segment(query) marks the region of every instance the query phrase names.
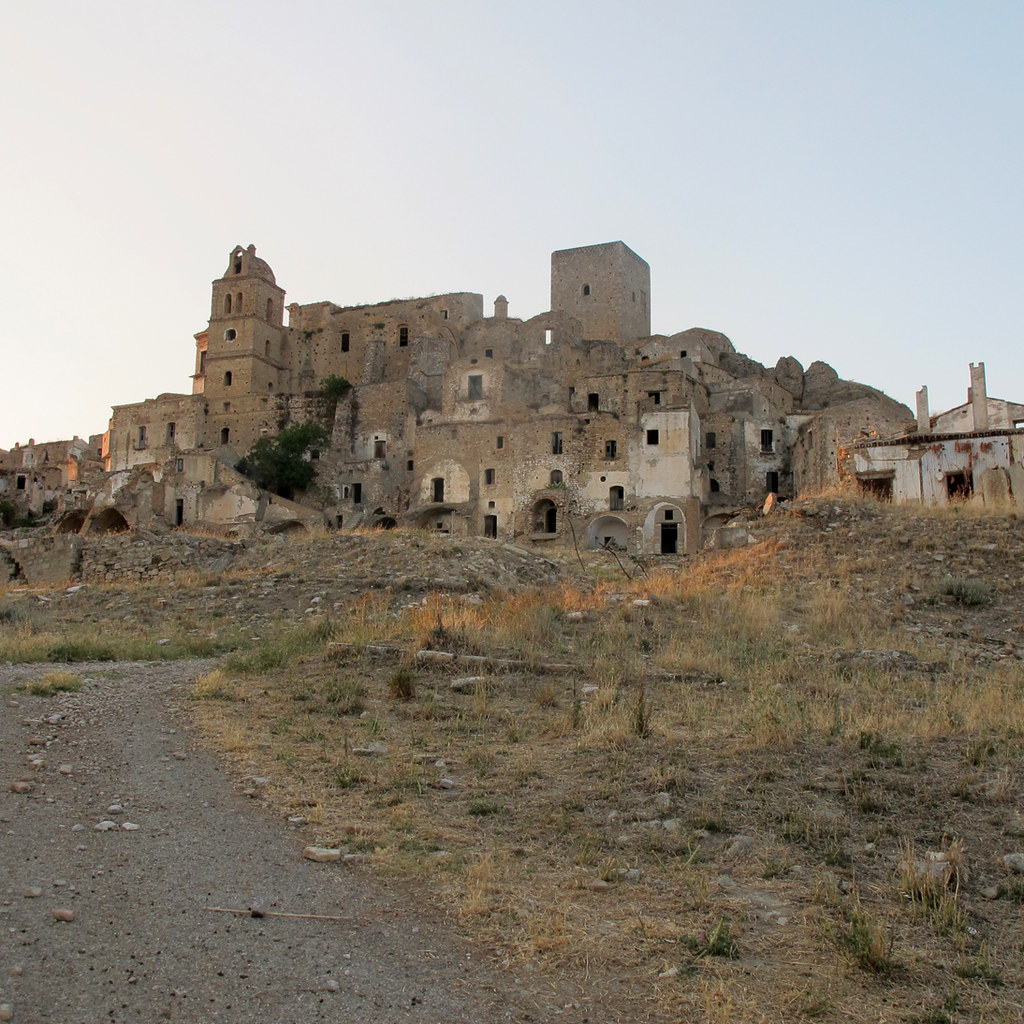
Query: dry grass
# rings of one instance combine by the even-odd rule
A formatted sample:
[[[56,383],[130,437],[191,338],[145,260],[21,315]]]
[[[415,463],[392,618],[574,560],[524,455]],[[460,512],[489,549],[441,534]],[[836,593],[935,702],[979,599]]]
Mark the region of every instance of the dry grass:
[[[271,776],[282,812],[314,806],[316,838],[364,853],[372,870],[416,880],[500,961],[580,986],[607,1020],[826,1021],[1019,1021],[1024,983],[1021,902],[1001,874],[1001,855],[1024,843],[1024,821],[1014,804],[1024,742],[1024,673],[1013,649],[1024,532],[1014,521],[949,511],[922,521],[902,511],[829,500],[759,524],[763,541],[743,551],[715,553],[630,581],[601,569],[560,586],[473,599],[438,593],[402,606],[386,594],[363,597],[336,615],[265,639],[198,684],[196,714],[245,772]],[[982,583],[990,601],[963,604],[944,582],[950,577]],[[446,650],[464,660],[417,662],[423,649]]]

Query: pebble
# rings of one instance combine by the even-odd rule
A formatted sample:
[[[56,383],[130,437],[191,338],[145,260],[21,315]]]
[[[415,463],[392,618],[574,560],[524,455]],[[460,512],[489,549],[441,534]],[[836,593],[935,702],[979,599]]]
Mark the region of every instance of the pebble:
[[[0,1004],[0,1021],[5,1021],[3,1022],[11,1021],[13,1017],[13,1007],[9,1003]]]
[[[140,826],[136,823],[125,821],[121,826],[122,831],[134,831],[138,830]]]
[[[42,896],[43,892],[42,888],[34,886],[28,887],[23,891],[23,896],[26,898],[37,898]]]
[[[326,989],[331,992],[336,992],[340,990],[340,984],[336,980],[332,979],[328,979],[325,985]]]
[[[102,820],[94,826],[94,830],[101,831],[108,831],[117,828],[117,826],[115,822],[108,820]]]
[[[66,908],[55,908],[52,913],[54,919],[58,921],[69,923],[73,922],[75,919],[75,914],[73,910]]]
[[[59,774],[68,775],[72,774],[73,770],[72,765],[68,764],[64,764],[59,766],[57,770]]]
[[[10,792],[17,794],[26,794],[32,791],[33,787],[31,783],[20,780],[10,783]]]
[[[119,804],[114,804],[109,805],[107,809],[108,814],[113,815],[119,814],[123,812],[123,807]]]
[[[436,784],[436,787],[443,790],[452,790],[455,786],[454,780],[445,777],[439,779]]]
[[[604,892],[611,888],[610,883],[602,879],[598,879],[590,882],[588,886],[589,889],[596,892]]]

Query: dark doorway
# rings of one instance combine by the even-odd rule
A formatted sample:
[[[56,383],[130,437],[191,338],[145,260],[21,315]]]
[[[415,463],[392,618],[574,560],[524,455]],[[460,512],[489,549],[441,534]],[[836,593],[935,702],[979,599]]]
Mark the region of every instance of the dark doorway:
[[[432,482],[432,492],[433,502],[440,503],[444,501],[444,478],[434,478]]]
[[[972,492],[971,477],[965,472],[946,473],[946,484],[948,501],[965,501],[971,497]]]
[[[678,524],[674,522],[663,522],[661,525],[661,554],[676,554],[678,545]]]
[[[858,490],[861,495],[873,498],[880,501],[891,502],[893,495],[893,476],[858,478]]]
[[[493,515],[486,515],[484,518],[484,536],[487,538],[497,538],[497,516]]]
[[[182,526],[184,522],[184,503],[183,499],[176,499],[175,505],[174,526]]]
[[[766,473],[766,487],[768,492],[774,494],[778,493],[779,485],[779,474],[775,471],[770,471]]]

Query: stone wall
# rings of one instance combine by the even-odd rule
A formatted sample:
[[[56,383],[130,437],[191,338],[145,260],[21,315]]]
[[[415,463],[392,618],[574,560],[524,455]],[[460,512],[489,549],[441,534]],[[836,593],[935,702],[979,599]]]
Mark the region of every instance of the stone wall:
[[[17,568],[16,575],[30,585],[61,583],[78,577],[81,561],[81,553],[85,543],[83,538],[74,534],[41,534],[36,531],[23,530],[14,532],[0,543]],[[0,566],[0,581],[6,571]]]

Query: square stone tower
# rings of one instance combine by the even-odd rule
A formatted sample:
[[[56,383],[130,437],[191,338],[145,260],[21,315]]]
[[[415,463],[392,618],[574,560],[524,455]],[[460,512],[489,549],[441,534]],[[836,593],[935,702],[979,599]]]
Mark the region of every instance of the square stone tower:
[[[583,321],[583,337],[589,340],[610,340],[623,344],[633,344],[640,338],[650,336],[650,266],[621,241],[616,241],[553,252],[551,275],[551,309],[563,311]]]

